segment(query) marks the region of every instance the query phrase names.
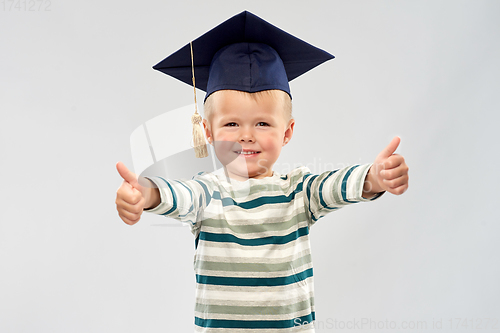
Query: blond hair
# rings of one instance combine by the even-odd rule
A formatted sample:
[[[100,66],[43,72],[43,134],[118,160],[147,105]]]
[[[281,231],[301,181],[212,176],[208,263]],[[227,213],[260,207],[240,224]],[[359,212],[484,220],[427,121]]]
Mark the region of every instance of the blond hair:
[[[283,103],[284,113],[285,119],[287,122],[292,119],[292,104],[290,96],[285,92],[281,90],[266,90],[257,92],[253,93],[250,93],[242,91],[238,91],[239,93],[248,95],[256,100],[266,97],[271,96],[274,100],[282,99]],[[211,94],[206,100],[204,104],[204,118],[211,124],[212,117],[214,110],[214,100],[213,96],[222,90],[220,90]]]

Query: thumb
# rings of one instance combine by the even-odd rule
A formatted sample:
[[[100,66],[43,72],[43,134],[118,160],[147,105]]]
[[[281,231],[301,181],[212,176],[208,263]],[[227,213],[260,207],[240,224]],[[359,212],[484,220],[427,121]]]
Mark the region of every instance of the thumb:
[[[389,144],[389,145],[384,148],[380,153],[378,156],[378,157],[383,158],[387,158],[389,157],[395,152],[399,145],[401,140],[400,137],[396,136],[395,136]]]
[[[135,188],[139,190],[140,186],[138,183],[136,174],[132,172],[120,161],[116,165],[117,170],[121,177],[127,182],[133,186]]]

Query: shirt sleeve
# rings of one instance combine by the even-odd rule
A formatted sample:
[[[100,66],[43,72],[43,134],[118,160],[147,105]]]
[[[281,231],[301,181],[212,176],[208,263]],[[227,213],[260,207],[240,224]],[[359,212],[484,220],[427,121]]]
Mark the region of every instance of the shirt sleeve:
[[[157,206],[143,211],[175,219],[184,223],[188,223],[192,233],[196,235],[200,228],[204,210],[210,202],[213,192],[209,182],[201,177],[194,176],[192,180],[168,180],[161,177],[145,177],[154,183],[158,188],[160,195],[161,203]]]
[[[349,204],[360,202],[372,201],[380,197],[384,192],[379,193],[372,198],[368,199],[362,197],[365,178],[372,164],[356,165],[332,171],[329,171],[316,175],[309,174],[305,176],[304,185],[305,194],[304,197],[306,209],[306,213],[309,219],[309,226],[313,225],[318,219],[333,211],[341,208]]]

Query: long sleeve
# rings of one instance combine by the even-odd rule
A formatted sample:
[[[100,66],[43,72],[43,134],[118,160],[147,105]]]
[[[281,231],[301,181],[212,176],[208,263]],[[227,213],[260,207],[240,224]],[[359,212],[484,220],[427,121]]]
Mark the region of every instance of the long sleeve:
[[[380,197],[381,193],[370,199],[366,199],[362,197],[365,178],[372,164],[356,165],[347,167],[337,170],[324,172],[318,175],[307,174],[304,178],[304,183],[306,212],[310,220],[310,226],[314,224],[317,220],[330,212],[338,209],[346,205],[354,203],[374,200]]]
[[[161,177],[146,177],[156,184],[159,190],[161,201],[158,206],[144,210],[147,212],[169,217],[189,224],[192,233],[196,236],[199,230],[204,210],[208,205],[212,197],[213,189],[206,177],[195,176],[192,180],[168,180]]]

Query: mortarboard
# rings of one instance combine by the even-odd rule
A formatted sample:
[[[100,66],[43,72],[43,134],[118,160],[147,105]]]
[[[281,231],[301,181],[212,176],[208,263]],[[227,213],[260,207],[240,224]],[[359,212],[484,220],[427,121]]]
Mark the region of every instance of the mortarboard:
[[[288,82],[326,61],[334,58],[334,56],[282,30],[247,11],[245,11],[230,18],[183,47],[157,64],[153,68],[202,90],[206,92],[205,100],[212,93],[218,90],[228,89],[249,92],[256,92],[264,90],[278,89],[286,92],[291,96]],[[197,157],[203,157],[207,154],[197,150],[195,146],[202,145],[206,148],[200,124],[201,118],[196,111],[192,118],[195,149]]]

